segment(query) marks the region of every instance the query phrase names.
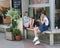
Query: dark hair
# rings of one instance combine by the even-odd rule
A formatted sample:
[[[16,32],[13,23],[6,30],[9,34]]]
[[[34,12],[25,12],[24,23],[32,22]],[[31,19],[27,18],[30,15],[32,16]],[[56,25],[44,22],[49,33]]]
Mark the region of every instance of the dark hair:
[[[46,11],[45,10],[40,13],[46,15]]]

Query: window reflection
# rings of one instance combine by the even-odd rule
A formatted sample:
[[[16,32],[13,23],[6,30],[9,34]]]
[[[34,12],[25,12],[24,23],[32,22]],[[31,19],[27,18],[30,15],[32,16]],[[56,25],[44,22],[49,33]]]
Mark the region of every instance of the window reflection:
[[[40,4],[45,3],[49,3],[49,0],[29,0],[30,4]]]
[[[50,1],[48,0],[34,0],[34,4],[36,4],[47,3]]]
[[[38,19],[39,19],[42,11],[45,10],[46,10],[47,16],[50,16],[49,11],[50,13],[49,8],[49,7],[44,8],[32,7],[34,8],[29,8],[29,16],[32,17],[37,20]]]

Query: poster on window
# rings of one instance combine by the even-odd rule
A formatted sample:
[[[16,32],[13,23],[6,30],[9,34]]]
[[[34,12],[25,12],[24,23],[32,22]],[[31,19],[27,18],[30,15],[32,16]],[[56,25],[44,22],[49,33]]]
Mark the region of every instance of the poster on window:
[[[38,4],[49,3],[49,0],[34,0],[34,4]]]

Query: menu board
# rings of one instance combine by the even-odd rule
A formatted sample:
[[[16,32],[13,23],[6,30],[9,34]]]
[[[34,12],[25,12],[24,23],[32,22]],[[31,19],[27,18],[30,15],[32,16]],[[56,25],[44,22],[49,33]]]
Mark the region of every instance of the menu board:
[[[21,2],[22,4],[21,0],[12,0],[12,8],[18,9],[19,12],[21,17],[22,17],[22,9],[21,4],[22,6]]]
[[[21,0],[13,0],[12,3],[12,7],[14,8],[18,8],[18,10],[21,6]]]

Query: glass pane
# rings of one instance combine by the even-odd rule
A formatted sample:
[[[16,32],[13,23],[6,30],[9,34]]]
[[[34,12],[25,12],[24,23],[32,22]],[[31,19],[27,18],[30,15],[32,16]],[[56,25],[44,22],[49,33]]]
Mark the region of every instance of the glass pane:
[[[46,10],[46,12],[47,16],[51,16],[50,15],[49,7],[44,8],[40,8],[37,7],[33,8],[29,8],[29,15],[30,17],[34,17],[34,19],[39,19],[40,16],[42,11],[45,10]]]
[[[29,0],[29,4],[38,4],[49,3],[49,0]]]
[[[55,9],[56,7],[55,11],[56,9],[55,14],[55,26],[56,30],[58,27],[60,30],[60,0],[55,0]]]
[[[55,28],[60,28],[60,13],[56,13],[55,16]],[[56,10],[56,12],[57,12],[57,11]]]
[[[56,9],[60,9],[60,0],[55,0],[55,3],[56,7],[55,5]]]
[[[41,11],[42,13],[43,8],[29,8],[29,16],[34,18],[35,19],[39,19],[40,15]]]
[[[29,17],[33,17],[33,8],[29,8],[28,11],[29,9]]]

